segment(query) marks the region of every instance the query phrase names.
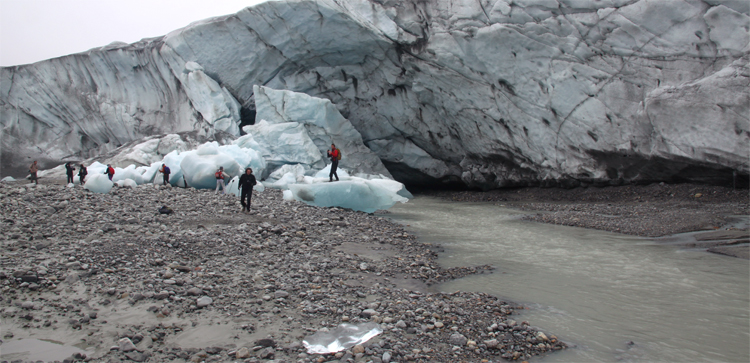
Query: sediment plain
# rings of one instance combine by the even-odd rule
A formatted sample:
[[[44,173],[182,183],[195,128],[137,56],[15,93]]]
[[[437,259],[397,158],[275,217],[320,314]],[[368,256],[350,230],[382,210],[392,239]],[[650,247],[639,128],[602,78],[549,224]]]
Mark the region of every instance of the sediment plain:
[[[651,238],[658,242],[670,243],[689,248],[703,248],[708,251],[746,259],[750,258],[750,233],[748,229],[748,217],[750,213],[750,190],[743,188],[684,183],[680,184],[654,183],[647,185],[630,185],[565,189],[561,188],[531,188],[499,189],[486,192],[460,191],[432,191],[425,194],[453,201],[472,202],[488,202],[529,212],[523,219],[539,222],[594,229]]]
[[[21,181],[0,183],[0,207],[3,216],[0,228],[0,306],[3,342],[39,338],[81,348],[86,352],[59,360],[109,362],[127,361],[226,362],[329,362],[333,361],[390,362],[494,362],[510,359],[520,361],[567,347],[550,332],[539,332],[531,322],[516,320],[513,312],[524,307],[479,292],[434,293],[430,285],[476,273],[492,273],[491,266],[468,266],[443,270],[435,261],[440,247],[422,243],[401,226],[377,215],[334,208],[320,208],[282,200],[281,192],[269,189],[254,195],[250,214],[242,213],[237,196],[215,195],[214,191],[145,185],[134,188],[115,188],[108,194],[94,194],[78,186],[67,188],[61,180],[44,179],[38,186]],[[384,332],[366,343],[336,354],[307,354],[301,340],[318,331],[332,329],[344,322],[353,323],[378,322]],[[171,207],[173,214],[157,213],[161,206]]]

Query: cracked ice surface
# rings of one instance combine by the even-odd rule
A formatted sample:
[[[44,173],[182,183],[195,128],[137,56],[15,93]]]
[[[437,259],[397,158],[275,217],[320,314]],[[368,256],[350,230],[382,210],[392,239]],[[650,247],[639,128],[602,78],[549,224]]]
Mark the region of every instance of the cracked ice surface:
[[[122,144],[158,133],[190,131],[209,137],[222,129],[233,133],[241,115],[257,109],[259,126],[263,119],[279,128],[279,136],[308,129],[311,140],[321,154],[342,128],[315,134],[317,122],[271,117],[278,110],[301,116],[283,90],[307,93],[311,99],[327,99],[360,136],[362,141],[389,170],[380,171],[367,159],[358,160],[358,149],[344,150],[343,166],[354,172],[391,175],[397,180],[432,186],[447,182],[485,189],[504,186],[669,181],[725,182],[735,172],[746,176],[750,171],[746,150],[750,147],[750,72],[747,65],[750,60],[750,3],[744,0],[459,0],[445,1],[290,0],[268,2],[228,16],[198,22],[160,37],[128,45],[114,45],[34,64],[0,69],[0,109],[3,137],[3,166],[25,170],[29,157],[51,166],[73,156],[85,158],[108,152]],[[305,164],[322,167],[311,147]],[[267,160],[272,170],[293,160]],[[336,121],[333,112],[315,120]]]

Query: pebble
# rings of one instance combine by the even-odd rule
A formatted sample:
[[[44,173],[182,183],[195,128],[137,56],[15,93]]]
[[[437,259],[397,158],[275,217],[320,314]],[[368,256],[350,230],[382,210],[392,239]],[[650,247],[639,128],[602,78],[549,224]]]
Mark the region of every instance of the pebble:
[[[456,346],[463,346],[467,344],[468,340],[465,336],[459,333],[454,333],[449,337],[448,342],[453,345]]]
[[[251,355],[249,348],[243,347],[236,351],[236,358],[238,359],[242,359],[249,358]]]
[[[199,296],[204,294],[202,293],[204,293],[202,289],[195,287],[193,287],[185,291],[188,296]]]
[[[198,308],[202,308],[210,305],[213,303],[213,299],[212,298],[207,296],[205,296],[198,298],[196,301],[196,305]]]
[[[134,343],[130,339],[126,337],[119,340],[118,343],[119,350],[123,352],[129,352],[137,349]]]

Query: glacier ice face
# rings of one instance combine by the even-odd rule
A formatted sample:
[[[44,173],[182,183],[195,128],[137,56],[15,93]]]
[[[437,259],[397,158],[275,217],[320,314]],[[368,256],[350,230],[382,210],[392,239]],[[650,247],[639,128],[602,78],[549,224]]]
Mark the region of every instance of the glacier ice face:
[[[185,65],[184,71],[180,75],[181,82],[185,87],[186,93],[196,111],[201,115],[203,119],[217,131],[223,131],[235,135],[239,135],[240,105],[226,88],[222,88],[215,80],[205,74],[202,67],[194,61],[188,61]]]
[[[261,119],[257,124],[243,127],[243,131],[251,135],[253,139],[259,146],[261,152],[267,163],[278,166],[286,164],[294,164],[299,163],[322,167],[324,164],[323,158],[320,152],[308,135],[306,130],[300,123],[294,122],[288,122],[273,124]]]
[[[216,133],[231,118],[236,125],[252,123],[252,111],[265,112],[259,98],[285,99],[253,90],[258,85],[298,92],[330,100],[398,181],[435,186],[447,183],[483,188],[523,185],[673,181],[727,182],[735,172],[746,179],[750,169],[746,151],[750,148],[750,82],[748,78],[750,5],[747,1],[576,0],[448,1],[286,0],[263,3],[231,15],[199,22],[161,37],[20,66],[0,68],[0,120],[4,169],[24,173],[31,158],[47,164],[98,155],[148,135],[194,130],[203,136]],[[270,170],[293,161],[269,160]],[[279,108],[295,115],[294,104]],[[307,164],[320,168],[313,154]],[[322,151],[314,133],[309,138]],[[308,129],[314,124],[293,120]],[[357,165],[348,165],[357,174]]]
[[[305,142],[309,139],[319,152],[314,154],[322,158],[334,143],[344,156],[339,164],[342,168],[346,168],[355,172],[378,173],[390,176],[390,174],[376,155],[364,145],[361,135],[348,120],[343,117],[330,100],[310,96],[306,94],[284,90],[276,90],[266,87],[257,85],[253,87],[256,106],[256,119],[276,125],[302,124],[306,132]],[[248,126],[244,130],[250,134],[255,126]],[[318,165],[307,162],[313,167]]]

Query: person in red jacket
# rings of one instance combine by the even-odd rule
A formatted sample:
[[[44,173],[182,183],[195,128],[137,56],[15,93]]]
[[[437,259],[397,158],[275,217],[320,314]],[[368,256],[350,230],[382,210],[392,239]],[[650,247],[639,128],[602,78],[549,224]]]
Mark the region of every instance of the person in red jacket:
[[[330,171],[329,176],[329,181],[332,182],[334,175],[337,181],[340,181],[336,171],[338,166],[338,163],[341,158],[341,154],[340,150],[336,148],[335,144],[331,144],[331,150],[327,150],[327,154],[329,158],[330,158],[332,162]]]
[[[222,165],[216,173],[215,171],[215,176],[217,183],[215,194],[218,194],[219,189],[221,188],[222,190],[222,194],[225,194],[226,192],[225,178],[226,178],[230,177],[224,171],[223,166]]]
[[[107,168],[104,174],[107,174],[109,178],[110,182],[113,178],[114,173],[115,175],[115,171],[113,167],[109,164],[108,163]]]

